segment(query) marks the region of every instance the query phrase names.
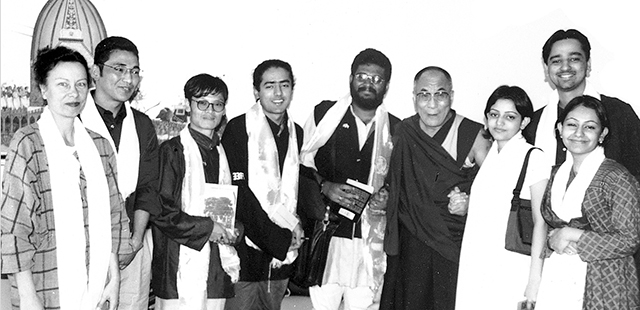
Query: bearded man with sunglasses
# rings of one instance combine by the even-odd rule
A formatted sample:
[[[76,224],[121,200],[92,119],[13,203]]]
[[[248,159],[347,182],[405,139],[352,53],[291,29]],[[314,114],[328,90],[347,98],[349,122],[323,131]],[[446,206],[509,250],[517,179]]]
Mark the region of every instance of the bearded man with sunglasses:
[[[96,45],[94,56],[94,64],[90,71],[95,87],[91,92],[81,116],[84,125],[107,139],[116,153],[119,189],[126,202],[125,207],[130,221],[131,245],[135,252],[119,257],[121,273],[119,309],[147,309],[150,283],[152,252],[152,243],[150,230],[148,226],[149,218],[158,215],[161,209],[157,191],[159,175],[158,152],[158,142],[154,126],[149,117],[143,113],[130,107],[130,102],[138,90],[142,78],[137,47],[134,43],[124,37],[108,37]]]
[[[376,210],[370,205],[366,205],[359,215],[352,212],[358,199],[353,186],[346,183],[348,179],[369,185],[377,192],[383,185],[393,144],[391,140],[392,130],[399,119],[387,112],[383,100],[388,90],[392,67],[388,58],[378,50],[368,48],[359,53],[352,62],[350,78],[350,93],[336,101],[323,101],[315,107],[305,126],[305,142],[302,149],[301,197],[309,192],[302,189],[302,185],[316,182],[325,205],[330,207],[331,218],[340,223],[330,242],[322,283],[308,288],[314,309],[338,309],[344,299],[344,309],[365,309],[377,302],[385,269],[385,256],[382,250],[382,235],[384,231],[384,210]],[[302,178],[309,178],[312,182],[303,182]]]

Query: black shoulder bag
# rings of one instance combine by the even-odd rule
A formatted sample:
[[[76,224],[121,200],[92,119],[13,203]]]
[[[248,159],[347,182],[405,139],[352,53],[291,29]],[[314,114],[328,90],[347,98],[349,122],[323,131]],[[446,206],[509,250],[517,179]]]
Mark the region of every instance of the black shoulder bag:
[[[540,148],[532,147],[526,154],[524,161],[517,184],[513,191],[513,197],[511,201],[511,206],[505,238],[505,249],[522,254],[527,255],[531,255],[531,250],[533,230],[533,219],[531,205],[531,201],[519,198],[526,174],[530,155],[533,150]]]

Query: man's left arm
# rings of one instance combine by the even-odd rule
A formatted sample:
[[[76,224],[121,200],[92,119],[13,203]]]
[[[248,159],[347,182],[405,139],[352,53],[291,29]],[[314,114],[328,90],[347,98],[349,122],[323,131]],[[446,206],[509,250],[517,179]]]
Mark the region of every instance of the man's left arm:
[[[142,248],[144,236],[150,218],[160,215],[161,209],[157,191],[159,176],[159,147],[155,129],[152,122],[146,117],[135,120],[140,124],[140,130],[138,130],[139,140],[142,145],[140,154],[138,180],[135,193],[134,194],[135,200],[133,204],[134,215],[133,222],[133,228],[131,240],[131,244],[134,249],[134,254]],[[129,258],[121,259],[121,265],[128,265],[135,255]]]

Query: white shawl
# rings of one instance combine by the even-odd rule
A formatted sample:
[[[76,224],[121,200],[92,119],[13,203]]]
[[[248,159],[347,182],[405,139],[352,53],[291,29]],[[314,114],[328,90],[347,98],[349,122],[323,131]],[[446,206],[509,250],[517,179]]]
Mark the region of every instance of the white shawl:
[[[278,152],[275,140],[260,102],[252,106],[246,114],[246,130],[248,138],[248,172],[249,186],[256,196],[264,210],[269,216],[272,221],[281,227],[292,230],[298,223],[296,207],[297,207],[299,167],[300,162],[295,124],[292,119],[288,118],[287,125],[289,130],[288,147],[281,176],[280,174]],[[279,267],[283,264],[291,264],[297,258],[298,250],[288,252],[285,260],[281,261],[274,258],[271,264],[274,267]],[[247,236],[246,243],[253,248],[260,249]]]
[[[567,222],[574,218],[582,217],[582,204],[587,189],[604,159],[605,159],[603,147],[596,147],[583,161],[576,176],[567,188],[570,173],[573,168],[573,156],[568,156],[566,160],[557,171],[551,187],[551,208],[558,217]],[[553,299],[558,298],[557,290],[562,290],[562,302],[575,305],[577,307],[581,306],[585,287],[585,281],[587,270],[587,263],[581,260],[578,255],[559,255],[554,252],[549,258],[545,260],[542,281],[538,298],[542,307],[546,308],[544,303],[556,305]],[[550,309],[554,306],[546,306]]]
[[[553,90],[549,96],[548,102],[542,113],[536,132],[535,141],[535,145],[543,150],[551,164],[555,164],[556,160],[556,151],[557,147],[556,134],[556,125],[558,118],[557,112],[559,103],[559,96],[556,90]],[[586,87],[585,85],[584,95],[588,95],[600,99],[600,94],[586,80]]]
[[[119,146],[117,149],[109,131],[100,115],[95,103],[93,97],[89,95],[84,109],[81,114],[81,118],[85,126],[101,135],[108,140],[112,148],[116,154],[118,170],[118,186],[124,199],[128,198],[136,189],[138,179],[140,155],[139,140],[136,129],[133,113],[129,103],[124,101],[122,108],[126,110],[126,115],[123,121]]]
[[[180,248],[177,278],[177,288],[180,305],[180,309],[205,309],[207,298],[207,285],[210,251],[210,244],[208,241],[200,251],[181,245]],[[202,158],[197,144],[189,132],[189,125],[180,132],[180,140],[182,144],[185,163],[185,174],[182,186],[182,211],[192,216],[206,216],[204,200],[196,199],[203,196],[205,180]],[[222,266],[225,271],[231,278],[234,283],[238,281],[240,268],[237,253],[233,246],[218,244]],[[222,145],[217,145],[219,156],[219,184],[231,185],[231,175],[226,155]]]
[[[49,108],[45,107],[38,123],[43,142],[49,168],[56,237],[56,251],[61,309],[94,309],[100,301],[107,277],[111,253],[111,225],[109,188],[100,155],[90,135],[77,117],[74,120],[74,142],[79,160],[74,156],[74,148],[66,145],[62,137]],[[86,179],[89,235],[89,262],[86,262],[86,249],[87,241],[85,237],[83,208],[80,187],[80,170],[81,166]]]
[[[560,167],[556,173],[551,190],[551,202],[552,210],[562,219],[567,222],[573,218],[582,216],[581,206],[585,195],[586,190],[601,164],[605,160],[604,148],[598,146],[586,157],[582,163],[576,176],[567,188],[567,185],[574,161],[572,156],[568,156],[566,160]]]

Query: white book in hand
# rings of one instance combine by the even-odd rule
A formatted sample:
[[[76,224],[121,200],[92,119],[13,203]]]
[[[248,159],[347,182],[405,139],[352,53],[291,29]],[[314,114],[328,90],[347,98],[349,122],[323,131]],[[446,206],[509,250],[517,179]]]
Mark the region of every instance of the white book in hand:
[[[237,206],[237,197],[238,187],[234,185],[223,185],[206,183],[208,184],[204,184],[204,193],[201,198],[204,202],[204,214],[212,218],[212,220],[221,224],[228,230],[233,231],[235,227],[235,218]]]

